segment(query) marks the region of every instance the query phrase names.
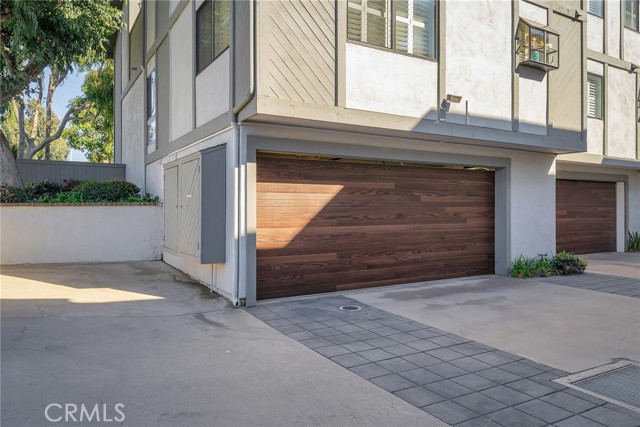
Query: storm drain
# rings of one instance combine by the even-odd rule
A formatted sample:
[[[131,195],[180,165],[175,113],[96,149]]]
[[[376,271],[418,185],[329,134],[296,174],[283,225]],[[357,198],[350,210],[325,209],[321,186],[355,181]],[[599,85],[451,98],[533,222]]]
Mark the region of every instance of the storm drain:
[[[557,381],[566,385],[588,393],[614,403],[621,404],[626,407],[640,412],[640,368],[637,364],[627,361],[623,361],[562,379]]]

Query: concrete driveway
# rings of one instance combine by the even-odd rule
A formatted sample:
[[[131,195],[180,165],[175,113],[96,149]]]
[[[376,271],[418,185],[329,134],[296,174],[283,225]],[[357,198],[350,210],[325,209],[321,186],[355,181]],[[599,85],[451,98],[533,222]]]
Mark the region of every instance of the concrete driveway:
[[[401,426],[405,425],[442,426],[440,421],[276,331],[243,310],[230,308],[225,300],[209,295],[207,290],[161,262],[3,267],[0,278],[2,295],[1,420],[2,426],[105,425],[105,419],[120,421],[125,416],[120,425],[143,426],[288,426],[298,425],[329,426]],[[98,405],[99,424],[94,413],[91,423],[64,419],[66,404],[78,421],[84,404],[89,413]],[[48,414],[54,423],[45,418],[45,408],[51,404]]]
[[[586,275],[526,280],[492,276],[442,281],[399,287],[382,288],[351,293],[347,296],[374,307],[407,317],[549,366],[573,373],[609,363],[618,358],[640,361],[640,298],[609,293],[608,289],[615,283],[622,283],[628,288],[640,289],[640,253],[609,253],[588,255],[589,264]],[[581,281],[602,286],[580,287]],[[567,278],[571,281],[561,286]]]

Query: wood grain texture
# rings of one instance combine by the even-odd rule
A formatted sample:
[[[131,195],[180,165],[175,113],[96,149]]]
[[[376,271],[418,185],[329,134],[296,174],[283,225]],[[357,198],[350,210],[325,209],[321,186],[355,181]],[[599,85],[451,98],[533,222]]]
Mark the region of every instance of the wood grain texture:
[[[556,212],[557,222],[556,226],[557,252],[564,251],[580,254],[616,251],[616,184],[608,182],[557,180],[556,199]]]
[[[483,274],[494,273],[494,172],[452,169],[259,157],[257,164],[257,296],[261,299],[380,286]]]

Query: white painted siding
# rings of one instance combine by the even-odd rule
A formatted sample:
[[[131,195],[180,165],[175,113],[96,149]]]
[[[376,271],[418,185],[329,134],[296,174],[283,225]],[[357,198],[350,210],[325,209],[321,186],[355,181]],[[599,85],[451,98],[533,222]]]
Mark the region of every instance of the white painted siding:
[[[196,126],[200,126],[226,112],[230,109],[229,91],[230,81],[229,65],[230,57],[230,52],[228,49],[196,77]]]
[[[604,124],[603,120],[591,118],[587,118],[587,152],[592,154],[596,154],[603,155]]]
[[[437,119],[437,63],[431,61],[358,45],[351,43],[346,44],[346,107],[349,108],[422,118],[428,116],[433,119]]]
[[[608,81],[603,83],[608,84],[608,99],[605,100],[606,108],[606,115],[608,122],[608,155],[614,157],[630,158],[632,159],[636,157],[636,102],[634,94],[636,89],[635,80],[635,75],[623,70],[618,69],[613,67],[609,67],[608,76]]]
[[[474,1],[454,0],[447,1],[446,10],[447,15],[446,26],[446,61],[447,65],[446,86],[446,93],[463,96],[463,101],[458,104],[451,104],[451,109],[446,121],[465,123],[465,101],[469,101],[469,110],[472,125],[510,130],[512,125],[511,81],[512,77],[512,15],[510,2],[482,0]]]
[[[122,102],[122,163],[126,164],[126,179],[139,187],[144,194],[145,191],[145,177],[144,173],[146,138],[146,123],[144,110],[145,106],[144,92],[145,80],[144,76],[140,75],[135,82],[125,97]]]
[[[547,74],[541,71],[531,69],[527,67],[520,67],[519,72],[519,131],[523,132],[544,135],[547,133]]]
[[[170,93],[171,101],[170,105],[171,111],[171,140],[175,140],[193,129],[193,38],[192,11],[191,7],[186,7],[172,28],[170,34],[170,80],[171,84]]]

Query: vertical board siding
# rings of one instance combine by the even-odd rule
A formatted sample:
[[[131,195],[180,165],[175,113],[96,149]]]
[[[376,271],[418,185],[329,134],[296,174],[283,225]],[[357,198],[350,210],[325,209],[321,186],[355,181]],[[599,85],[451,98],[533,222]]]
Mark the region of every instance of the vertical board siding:
[[[195,257],[199,255],[200,217],[200,170],[199,172],[200,159],[195,159],[180,165],[178,178],[179,220],[180,228],[178,238],[178,251]]]
[[[167,168],[164,172],[164,247],[173,250],[177,250],[177,245],[179,232],[178,227],[178,166]]]
[[[250,92],[250,86],[252,73],[251,66],[251,48],[252,44],[251,37],[251,24],[252,22],[250,1],[234,1],[236,19],[234,29],[235,54],[233,59],[235,62],[235,70],[234,105],[239,104]]]
[[[564,251],[578,254],[616,251],[616,183],[584,181],[557,180],[556,199],[556,216],[557,252]]]
[[[335,105],[335,2],[328,0],[275,0],[263,4],[267,9],[268,43],[267,60],[265,64],[268,69],[269,79],[268,95],[280,99],[323,105]]]
[[[485,171],[286,159],[259,157],[257,164],[257,295],[259,299],[380,286],[473,275],[494,273],[494,173]]]
[[[52,161],[40,160],[27,160],[21,159],[16,162],[24,183],[38,182],[45,180],[62,184],[66,180],[90,180],[100,182],[117,179],[120,180],[125,180],[126,166],[123,164],[109,164],[82,162]]]

